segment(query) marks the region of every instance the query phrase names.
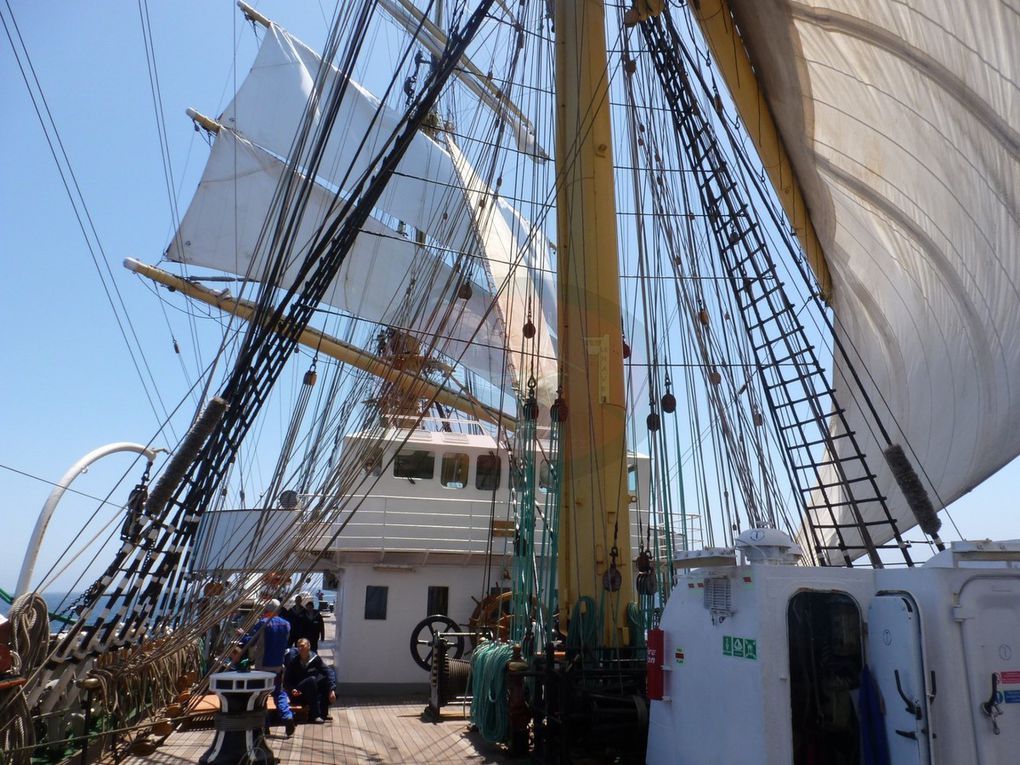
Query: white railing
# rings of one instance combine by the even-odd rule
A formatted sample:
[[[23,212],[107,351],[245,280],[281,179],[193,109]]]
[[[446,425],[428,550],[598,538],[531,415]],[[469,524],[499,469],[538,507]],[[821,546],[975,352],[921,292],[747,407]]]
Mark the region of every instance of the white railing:
[[[342,523],[347,525],[330,547],[337,550],[400,550],[483,553],[487,550],[493,520],[498,522],[510,520],[505,502],[497,502],[494,509],[490,501],[473,499],[429,498],[414,498],[374,495],[365,499],[355,511],[342,513],[337,521],[323,524],[314,536],[324,541],[332,539]],[[639,525],[636,511],[631,513],[631,538],[635,549],[638,544]],[[494,549],[502,551],[503,539],[495,539]],[[643,513],[641,519],[642,533],[648,517]],[[359,501],[353,500],[352,507]]]

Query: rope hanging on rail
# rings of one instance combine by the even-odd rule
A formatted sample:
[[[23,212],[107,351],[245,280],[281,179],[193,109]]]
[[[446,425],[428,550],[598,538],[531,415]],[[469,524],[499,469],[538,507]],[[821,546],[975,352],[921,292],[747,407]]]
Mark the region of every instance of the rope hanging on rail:
[[[506,683],[506,666],[512,657],[513,649],[512,645],[505,643],[486,642],[473,651],[471,662],[472,686],[471,718],[484,738],[491,742],[504,742],[508,740],[510,732],[508,698]]]

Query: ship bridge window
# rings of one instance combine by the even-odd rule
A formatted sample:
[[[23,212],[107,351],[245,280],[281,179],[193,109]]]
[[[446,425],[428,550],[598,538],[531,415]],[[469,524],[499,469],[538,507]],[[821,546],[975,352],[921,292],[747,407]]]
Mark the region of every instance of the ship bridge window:
[[[393,471],[394,476],[402,478],[419,479],[433,479],[435,464],[435,454],[427,450],[406,450],[398,453],[394,458]]]
[[[441,471],[441,485],[447,488],[460,489],[467,487],[469,466],[470,462],[468,455],[463,453],[445,453],[442,458]]]
[[[500,485],[501,469],[501,459],[496,455],[491,453],[478,456],[476,464],[476,474],[475,485],[476,489],[484,491],[494,491],[498,489]]]

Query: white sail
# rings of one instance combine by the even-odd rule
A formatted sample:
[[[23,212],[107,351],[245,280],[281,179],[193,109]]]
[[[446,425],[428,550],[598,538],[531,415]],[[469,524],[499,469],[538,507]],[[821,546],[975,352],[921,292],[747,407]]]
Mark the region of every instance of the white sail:
[[[405,328],[425,344],[461,362],[495,384],[502,384],[504,364],[503,333],[498,312],[490,309],[495,297],[475,283],[470,299],[450,299],[459,276],[432,251],[415,244],[377,220],[369,218],[325,298],[326,303],[373,322]],[[267,246],[259,240],[278,187],[288,169],[281,161],[225,128],[218,134],[198,188],[166,255],[170,260],[214,269],[259,280],[265,270]],[[334,194],[317,184],[313,188],[295,240],[295,253],[276,286],[289,287],[308,247],[331,206]]]
[[[317,77],[321,83],[319,105],[326,101],[333,90],[346,84],[337,69],[330,64],[320,77],[320,56],[275,24],[268,27],[254,65],[220,119],[259,146],[281,157],[290,157],[309,102],[313,99]],[[395,218],[427,233],[444,246],[460,248],[470,241],[470,218],[449,154],[426,134],[418,132],[376,206]],[[382,151],[389,136],[401,126],[402,114],[381,105],[377,97],[350,79],[316,174],[328,183],[348,191],[362,177],[372,159]],[[314,125],[322,119],[318,108],[313,113]]]
[[[961,496],[1020,453],[1020,226],[1020,72],[1016,70],[1015,41],[1020,38],[1020,16],[1009,2],[989,0],[978,7],[949,2],[874,3],[867,0],[729,0],[798,175],[832,274],[838,337],[859,356],[856,365],[895,442],[906,445],[937,507]],[[836,388],[903,529],[915,523],[882,458],[878,439],[870,430],[844,363],[836,360]]]
[[[524,221],[481,180],[453,141],[449,140],[447,144],[472,214],[487,269],[496,288],[498,303],[507,334],[506,344],[511,353],[511,362],[534,358],[534,366],[526,362],[518,372],[520,385],[526,385],[529,377],[534,376],[538,398],[544,409],[554,401],[557,387],[558,368],[555,355],[554,334],[555,313],[550,319],[540,307],[554,304],[556,294],[548,258],[549,244],[541,230],[531,231]],[[523,333],[524,325],[530,320],[536,331],[533,338],[526,338]]]

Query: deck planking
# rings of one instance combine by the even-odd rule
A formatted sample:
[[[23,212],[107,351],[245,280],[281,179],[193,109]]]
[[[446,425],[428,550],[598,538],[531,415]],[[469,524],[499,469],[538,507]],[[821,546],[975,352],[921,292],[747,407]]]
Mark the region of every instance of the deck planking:
[[[426,705],[426,697],[408,698],[363,696],[359,697],[339,697],[330,710],[332,719],[322,724],[298,723],[294,736],[286,738],[283,726],[273,726],[266,742],[281,765],[331,765],[400,763],[430,765],[462,763],[521,763],[527,760],[509,758],[501,747],[487,742],[476,732],[469,729],[469,713],[461,704],[445,707],[440,721],[423,721],[421,715]],[[130,756],[121,760],[121,765],[181,765],[197,763],[210,746],[214,736],[213,729],[177,730],[150,756]],[[328,664],[334,661],[333,631],[335,624],[331,618],[326,618],[327,639],[321,643],[319,653]]]

